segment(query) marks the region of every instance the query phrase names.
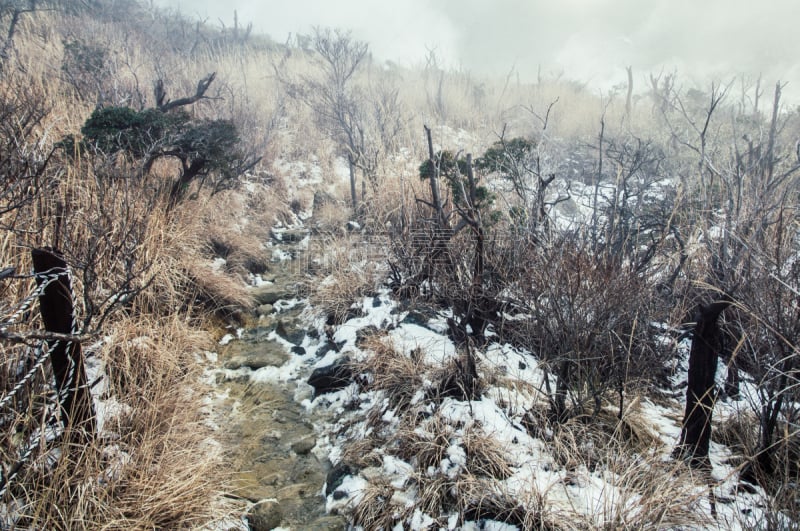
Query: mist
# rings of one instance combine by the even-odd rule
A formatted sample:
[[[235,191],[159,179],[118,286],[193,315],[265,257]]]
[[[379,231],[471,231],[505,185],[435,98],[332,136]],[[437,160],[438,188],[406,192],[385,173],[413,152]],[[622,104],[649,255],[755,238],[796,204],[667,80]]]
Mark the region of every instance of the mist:
[[[546,0],[406,0],[402,2],[299,0],[290,3],[232,0],[222,3],[209,0],[156,0],[158,5],[179,9],[185,15],[207,19],[209,23],[232,25],[234,9],[242,25],[252,21],[255,31],[268,34],[276,41],[285,41],[292,33],[307,33],[316,25],[352,30],[354,36],[369,43],[374,57],[410,66],[421,64],[432,50],[440,66],[462,69],[478,74],[497,76],[514,75],[525,81],[535,80],[538,75],[566,77],[588,83],[592,87],[602,91],[625,80],[625,66],[632,66],[640,87],[647,72],[676,71],[682,80],[698,85],[740,76],[754,78],[761,75],[766,83],[788,82],[787,94],[800,95],[800,65],[795,57],[800,47],[800,35],[795,26],[800,10],[797,0],[766,0],[757,6],[749,0],[649,0]]]

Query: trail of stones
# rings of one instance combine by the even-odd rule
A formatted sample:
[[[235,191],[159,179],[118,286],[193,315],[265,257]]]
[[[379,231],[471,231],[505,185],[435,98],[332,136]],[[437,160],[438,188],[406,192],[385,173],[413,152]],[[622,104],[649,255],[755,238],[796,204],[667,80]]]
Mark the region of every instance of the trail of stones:
[[[251,503],[246,519],[250,530],[259,531],[276,528],[298,530],[310,529],[326,531],[345,530],[345,522],[340,516],[326,516],[322,489],[330,466],[315,456],[316,435],[312,415],[299,402],[310,395],[310,388],[304,383],[310,372],[313,360],[300,366],[298,377],[287,381],[257,382],[252,378],[256,371],[277,371],[295,356],[308,356],[301,345],[306,335],[299,317],[305,307],[295,299],[297,278],[290,273],[276,273],[270,284],[253,289],[260,316],[255,326],[241,331],[240,337],[221,348],[214,371],[217,388],[223,398],[217,401],[215,417],[234,477],[232,494]],[[297,246],[304,236],[297,231],[282,234],[275,246],[283,257],[292,256],[295,261],[303,253]],[[276,264],[275,270],[291,271],[296,268],[288,261]]]

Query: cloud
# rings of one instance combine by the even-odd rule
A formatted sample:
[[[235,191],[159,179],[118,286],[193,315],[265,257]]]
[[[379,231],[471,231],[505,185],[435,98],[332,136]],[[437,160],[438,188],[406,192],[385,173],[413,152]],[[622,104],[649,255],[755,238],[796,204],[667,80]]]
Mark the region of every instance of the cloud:
[[[369,42],[375,56],[407,63],[422,62],[428,49],[436,49],[438,58],[451,66],[494,75],[506,74],[512,66],[524,77],[533,78],[540,67],[546,72],[562,72],[569,77],[606,84],[624,79],[624,67],[630,65],[638,72],[678,69],[679,74],[699,80],[708,78],[763,73],[767,79],[780,79],[800,85],[800,68],[795,57],[800,47],[800,34],[795,27],[800,11],[796,0],[764,0],[757,4],[749,0],[499,0],[407,0],[389,3],[372,0],[297,0],[282,3],[253,0],[229,0],[223,3],[209,0],[157,0],[163,5],[179,5],[185,14],[205,14],[231,22],[234,9],[242,21],[252,20],[256,28],[281,41],[291,32],[307,32],[314,25],[351,29],[356,37]]]

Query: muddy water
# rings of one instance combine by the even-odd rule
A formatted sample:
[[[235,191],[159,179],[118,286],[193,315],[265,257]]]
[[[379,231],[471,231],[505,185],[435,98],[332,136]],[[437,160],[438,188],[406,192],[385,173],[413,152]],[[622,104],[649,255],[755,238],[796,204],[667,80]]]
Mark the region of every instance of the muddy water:
[[[229,381],[220,385],[230,394],[225,402],[229,410],[230,423],[227,428],[226,443],[229,447],[230,463],[234,471],[234,494],[255,503],[265,500],[277,500],[270,510],[280,515],[280,526],[294,530],[315,529],[344,529],[343,521],[333,518],[326,518],[322,490],[327,470],[326,464],[319,461],[312,451],[317,440],[312,421],[294,397],[293,384],[258,384]]]
[[[312,451],[316,444],[315,419],[298,401],[310,394],[310,388],[304,383],[313,366],[313,358],[303,365],[297,381],[261,383],[252,381],[252,369],[246,366],[267,366],[278,367],[299,353],[291,351],[287,344],[270,340],[270,332],[280,327],[280,323],[296,323],[302,308],[298,306],[286,311],[274,311],[260,318],[254,327],[244,331],[241,338],[220,349],[216,375],[218,390],[225,397],[216,407],[216,422],[220,425],[221,441],[226,447],[229,463],[234,477],[232,494],[258,506],[259,518],[250,517],[251,529],[287,528],[296,531],[308,529],[330,531],[346,529],[343,518],[325,515],[325,502],[322,492],[329,464],[318,459]],[[292,278],[274,278],[276,285],[292,282]],[[244,361],[245,368],[237,368]]]

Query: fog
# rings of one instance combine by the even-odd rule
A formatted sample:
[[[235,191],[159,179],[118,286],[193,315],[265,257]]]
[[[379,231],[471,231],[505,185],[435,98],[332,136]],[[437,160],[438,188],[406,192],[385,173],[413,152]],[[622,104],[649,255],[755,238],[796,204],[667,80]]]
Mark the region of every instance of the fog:
[[[369,42],[374,57],[410,65],[422,63],[429,50],[434,50],[441,65],[487,75],[518,75],[525,80],[534,80],[540,70],[545,75],[563,75],[603,89],[625,80],[625,66],[632,66],[640,79],[648,72],[675,71],[686,81],[702,84],[714,79],[726,80],[734,76],[762,74],[766,82],[789,81],[788,94],[800,93],[800,32],[796,28],[800,10],[797,0],[729,0],[403,0],[396,2],[369,0],[294,0],[287,2],[248,0],[157,0],[155,4],[178,9],[187,16],[207,18],[210,23],[231,25],[235,9],[242,24],[253,21],[254,29],[282,42],[293,33],[308,33],[314,24],[352,30],[357,38]]]

